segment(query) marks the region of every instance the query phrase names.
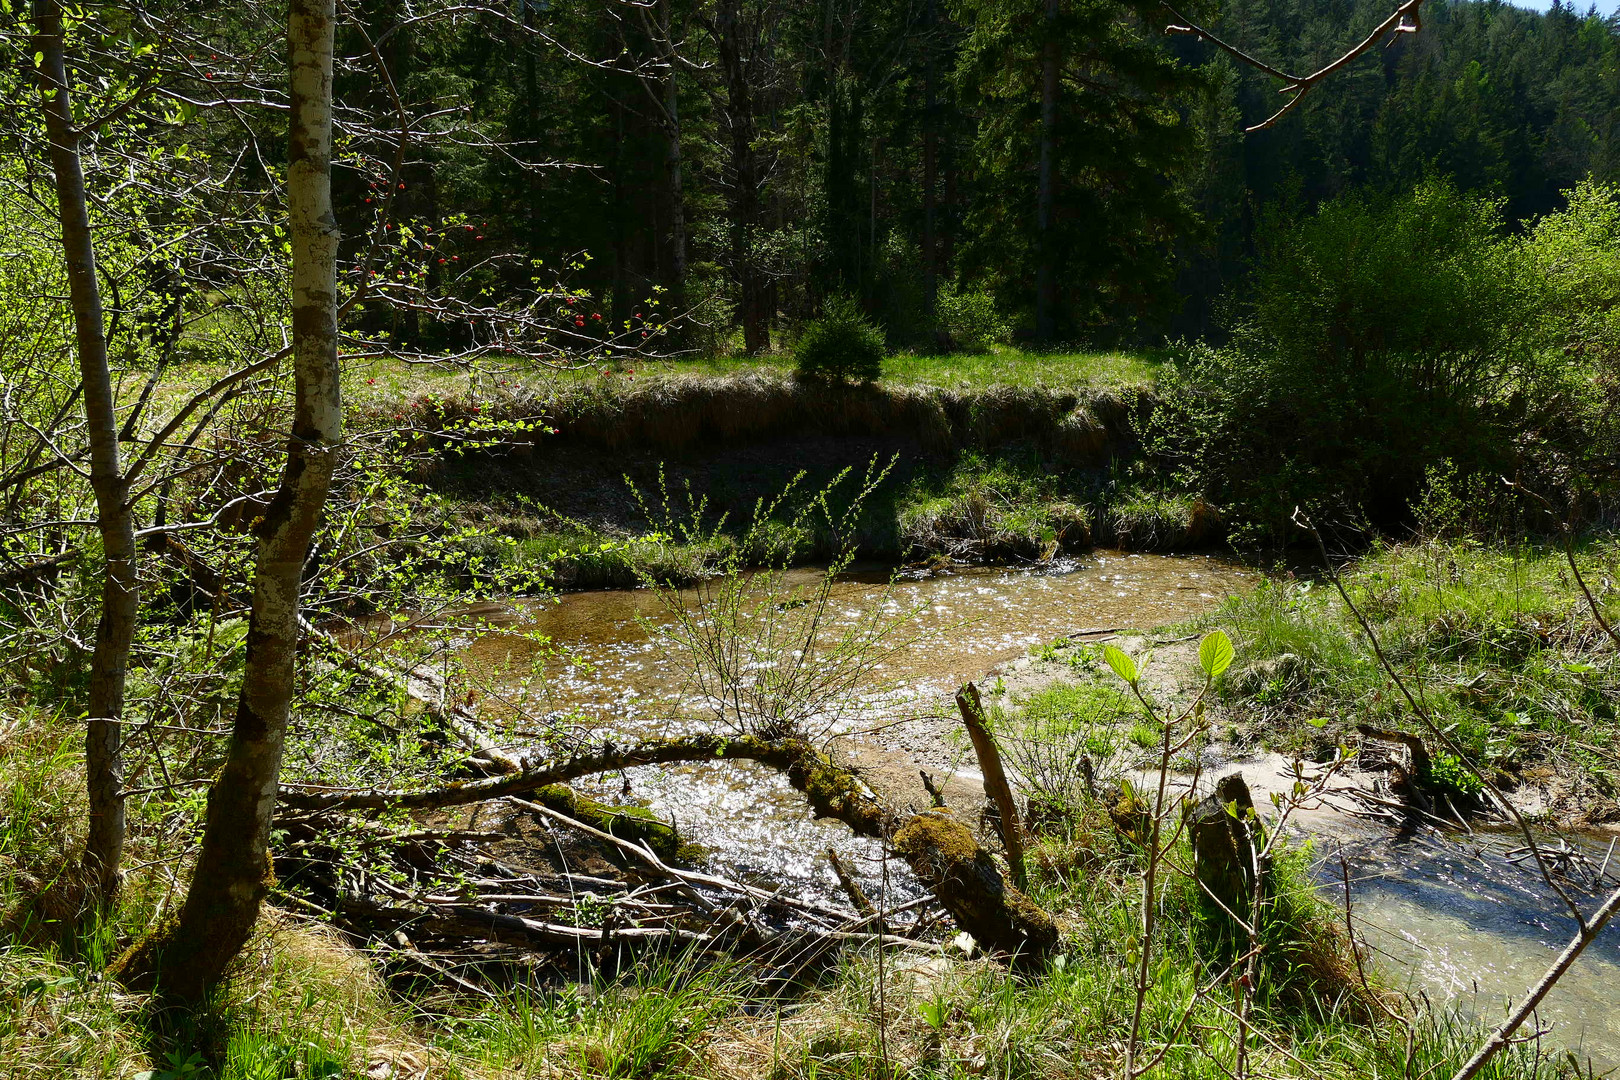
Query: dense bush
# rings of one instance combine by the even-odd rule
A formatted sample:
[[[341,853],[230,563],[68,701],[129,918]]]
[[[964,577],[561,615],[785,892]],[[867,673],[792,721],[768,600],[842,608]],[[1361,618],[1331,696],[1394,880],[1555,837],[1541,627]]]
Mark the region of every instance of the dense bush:
[[[1532,230],[1524,245],[1535,277],[1542,289],[1541,329],[1545,348],[1568,363],[1570,372],[1566,407],[1553,418],[1572,459],[1570,473],[1574,482],[1612,489],[1620,475],[1620,187],[1587,182],[1570,192],[1568,210],[1544,217]]]
[[[884,333],[863,314],[855,300],[845,295],[835,295],[826,302],[821,318],[810,323],[805,329],[794,349],[797,370],[802,376],[870,382],[881,377],[886,351]]]
[[[1526,244],[1503,235],[1499,203],[1457,193],[1449,184],[1434,182],[1400,196],[1349,195],[1298,221],[1274,221],[1259,255],[1254,288],[1227,347],[1188,347],[1163,378],[1164,401],[1147,425],[1148,443],[1253,539],[1287,537],[1291,512],[1299,504],[1342,519],[1386,525],[1406,520],[1431,468],[1444,461],[1466,476],[1522,473],[1522,456],[1567,411],[1572,367],[1565,353],[1546,347],[1547,284]]]

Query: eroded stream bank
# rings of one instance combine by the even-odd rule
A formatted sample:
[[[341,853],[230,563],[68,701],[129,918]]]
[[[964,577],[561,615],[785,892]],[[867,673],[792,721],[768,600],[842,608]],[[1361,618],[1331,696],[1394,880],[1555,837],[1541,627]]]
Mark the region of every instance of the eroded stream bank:
[[[899,721],[840,740],[876,788],[894,802],[925,805],[917,769],[945,779],[954,805],[976,805],[983,795],[948,702],[951,691],[968,678],[1004,682],[1009,697],[1047,677],[1028,658],[1031,648],[1077,632],[1091,639],[1124,629],[1161,626],[1208,612],[1226,596],[1256,585],[1257,573],[1215,558],[1100,552],[1063,564],[1027,569],[981,569],[897,582],[887,602],[902,607],[926,601],[917,642],[888,664],[886,689],[870,697],[871,712]],[[1524,993],[1567,939],[1569,928],[1531,870],[1504,857],[1510,844],[1486,837],[1467,843],[1439,836],[1395,842],[1387,830],[1326,813],[1310,817],[1318,880],[1337,903],[1341,854],[1349,866],[1356,921],[1392,982],[1489,1023],[1501,1014],[1503,1001]],[[499,632],[480,637],[465,653],[471,665],[509,696],[527,695],[524,710],[536,726],[567,724],[595,738],[675,733],[695,723],[682,717],[683,671],[643,622],[658,623],[663,609],[644,589],[574,593],[512,611],[509,616],[570,647],[567,657],[547,656],[528,642]],[[836,847],[872,895],[909,899],[917,887],[906,872],[839,824],[812,819],[803,799],[775,772],[738,763],[641,769],[605,779],[594,793],[609,801],[635,802],[677,822],[685,838],[702,846],[712,868],[765,885],[836,898],[839,887],[824,853]],[[1620,1063],[1620,1023],[1612,1019],[1612,987],[1620,984],[1620,931],[1600,940],[1542,1010],[1548,1046],[1568,1049],[1605,1067]],[[833,611],[849,620],[889,582],[887,571],[873,569],[849,575],[835,586]],[[1157,645],[1159,671],[1186,665],[1189,643],[1147,635],[1130,637],[1131,649]],[[1276,772],[1276,762],[1222,755],[1217,747],[1206,777],[1236,768]]]

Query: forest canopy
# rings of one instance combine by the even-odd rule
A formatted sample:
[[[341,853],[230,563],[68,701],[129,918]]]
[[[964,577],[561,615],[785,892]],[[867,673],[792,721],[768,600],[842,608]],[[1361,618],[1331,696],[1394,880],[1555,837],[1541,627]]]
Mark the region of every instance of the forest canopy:
[[[1195,37],[1164,35],[1169,16],[1159,4],[1092,0],[1049,8],[1035,0],[904,0],[563,3],[523,4],[521,10],[546,43],[472,21],[452,34],[407,31],[395,37],[396,79],[414,92],[464,95],[485,125],[515,147],[507,164],[448,164],[403,200],[408,215],[464,209],[502,239],[538,254],[585,249],[594,257],[579,283],[605,295],[616,320],[656,287],[696,311],[696,345],[758,349],[817,313],[826,296],[852,291],[897,346],[931,346],[940,327],[934,301],[942,286],[991,294],[1019,334],[1052,340],[1153,340],[1220,329],[1219,297],[1245,283],[1259,223],[1270,207],[1303,209],[1358,188],[1390,194],[1441,176],[1463,191],[1501,198],[1508,228],[1558,208],[1577,182],[1616,178],[1620,32],[1614,20],[1559,4],[1542,14],[1498,2],[1432,0],[1422,8],[1422,30],[1368,51],[1277,126],[1244,137],[1242,129],[1276,110],[1278,84]],[[1285,71],[1313,70],[1390,14],[1380,1],[1239,0],[1190,13],[1216,34]],[[1059,72],[1051,119],[1049,233],[1041,240],[1043,68],[1052,53]],[[1054,279],[1052,320],[1037,327],[1035,281],[1048,259]],[[578,168],[524,171],[517,160],[573,162]]]

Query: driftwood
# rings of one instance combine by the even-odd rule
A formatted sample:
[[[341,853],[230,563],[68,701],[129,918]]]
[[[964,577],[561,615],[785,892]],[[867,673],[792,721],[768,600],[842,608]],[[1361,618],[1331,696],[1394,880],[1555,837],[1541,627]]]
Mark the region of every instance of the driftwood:
[[[466,990],[486,993],[472,978],[490,962],[575,965],[589,960],[605,971],[618,966],[625,951],[667,944],[702,950],[724,949],[786,959],[797,971],[850,943],[877,943],[889,947],[934,947],[911,937],[929,925],[926,911],[896,923],[895,916],[924,907],[920,900],[882,912],[888,930],[878,934],[867,928],[880,918],[762,889],[731,879],[667,865],[647,845],[608,833],[540,804],[512,799],[553,826],[573,831],[629,855],[627,877],[618,879],[513,866],[481,846],[488,840],[509,841],[511,836],[453,829],[397,833],[400,843],[374,843],[389,831],[379,823],[322,815],[293,818],[285,823],[294,837],[278,851],[277,868],[287,904],[325,918],[402,970],[448,981]],[[324,830],[359,825],[364,839],[359,849],[322,843]],[[363,865],[352,865],[354,850],[362,851]]]

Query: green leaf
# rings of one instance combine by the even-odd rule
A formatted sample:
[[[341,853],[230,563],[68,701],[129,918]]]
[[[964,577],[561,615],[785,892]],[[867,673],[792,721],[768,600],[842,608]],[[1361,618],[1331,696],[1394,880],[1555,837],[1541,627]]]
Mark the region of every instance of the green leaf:
[[[1132,659],[1120,649],[1112,645],[1106,645],[1103,651],[1105,660],[1114,673],[1124,681],[1134,686],[1140,680],[1136,665]]]
[[[1217,630],[1205,636],[1199,648],[1199,664],[1211,679],[1218,677],[1230,666],[1234,656],[1234,649],[1227,635],[1223,631]]]

